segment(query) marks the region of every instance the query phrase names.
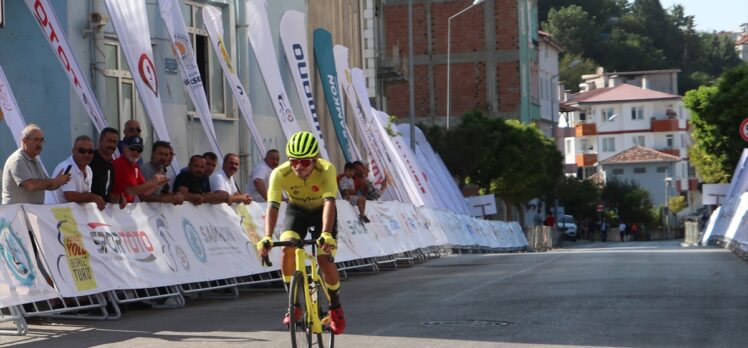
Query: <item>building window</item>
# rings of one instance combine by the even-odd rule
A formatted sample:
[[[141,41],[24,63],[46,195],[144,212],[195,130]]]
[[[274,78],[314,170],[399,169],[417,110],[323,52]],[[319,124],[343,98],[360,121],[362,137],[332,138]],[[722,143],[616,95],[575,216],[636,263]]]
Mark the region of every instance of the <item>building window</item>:
[[[580,110],[579,120],[582,121],[586,121],[587,119],[587,114],[590,112],[587,110],[582,110],[581,112]]]
[[[696,176],[696,172],[694,167],[690,165],[688,165],[687,172],[688,173],[688,177],[694,177]]]
[[[634,145],[637,146],[646,146],[645,143],[645,136],[641,135],[639,136],[634,136],[632,139]]]
[[[225,81],[221,66],[215,53],[211,46],[207,32],[204,28],[202,13],[202,8],[205,4],[187,0],[182,5],[182,11],[193,46],[198,67],[202,78],[205,91],[209,103],[214,117],[223,118],[229,117],[227,110],[227,98],[225,86]],[[195,107],[188,101],[188,110],[194,113]],[[226,13],[221,18],[227,18]],[[222,10],[222,7],[216,7],[217,9]],[[228,51],[232,47],[226,47]]]
[[[624,169],[622,168],[616,168],[612,170],[612,174],[615,175],[623,175],[624,173]]]
[[[567,155],[572,153],[572,146],[573,144],[571,139],[567,139],[566,141],[565,152]]]
[[[644,118],[644,108],[641,106],[637,106],[639,107],[632,107],[631,110],[631,119],[634,120],[643,120]]]
[[[637,167],[633,169],[633,173],[638,174],[642,174],[646,173],[646,168],[644,167]]]
[[[674,146],[674,137],[672,134],[668,134],[667,136],[666,134],[666,148],[668,149],[672,149]]]
[[[615,152],[615,138],[611,137],[607,137],[609,138],[603,138],[602,149],[603,152]]]
[[[588,151],[593,149],[593,147],[589,145],[589,141],[586,139],[581,139],[580,142],[580,148],[581,152],[585,153]]]
[[[603,108],[602,111],[602,120],[603,122],[612,120],[613,119],[615,115],[614,112],[614,108],[610,107],[611,108]]]
[[[657,167],[656,170],[657,173],[666,173],[667,171],[667,167],[665,166],[659,166],[661,167]]]

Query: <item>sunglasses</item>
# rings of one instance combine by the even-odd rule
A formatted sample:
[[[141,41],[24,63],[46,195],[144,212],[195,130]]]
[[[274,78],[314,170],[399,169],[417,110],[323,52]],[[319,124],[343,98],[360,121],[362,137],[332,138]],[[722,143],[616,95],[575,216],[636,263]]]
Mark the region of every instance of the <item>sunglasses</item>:
[[[84,155],[86,154],[90,155],[94,153],[94,150],[92,149],[81,148],[77,148],[77,153],[80,154]]]
[[[311,164],[313,160],[311,159],[298,159],[290,158],[289,160],[292,166],[296,167],[297,166],[301,165],[301,167],[307,167]]]
[[[128,149],[135,152],[141,153],[143,152],[143,148],[139,146],[129,146]]]
[[[141,133],[141,128],[128,128],[127,130],[130,132],[134,132]]]

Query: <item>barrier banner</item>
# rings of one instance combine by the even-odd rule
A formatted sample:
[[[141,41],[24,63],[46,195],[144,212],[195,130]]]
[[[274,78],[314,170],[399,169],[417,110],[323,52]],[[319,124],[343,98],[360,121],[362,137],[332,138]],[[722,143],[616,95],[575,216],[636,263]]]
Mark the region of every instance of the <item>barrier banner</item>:
[[[239,109],[257,147],[259,152],[264,155],[267,151],[261,135],[256,126],[253,116],[251,104],[246,90],[241,83],[238,77],[225,46],[223,39],[223,25],[221,11],[211,6],[205,6],[202,10],[204,24],[211,42],[214,51],[222,68],[224,75],[228,82]]]
[[[338,236],[337,237],[338,249],[336,257],[336,261],[341,262],[377,256],[382,255],[383,247],[374,237],[371,232],[360,220],[357,208],[352,205],[347,201],[343,200],[336,200]]]
[[[123,52],[128,64],[141,101],[159,140],[170,141],[158,89],[157,71],[154,64],[150,38],[150,31],[148,25],[148,15],[146,11],[144,0],[104,0]],[[175,158],[172,163],[172,168],[180,168]]]
[[[249,40],[254,52],[267,89],[273,104],[283,132],[287,139],[300,130],[281,77],[275,48],[273,44],[274,38],[271,33],[266,10],[267,4],[265,0],[248,0],[246,4],[246,15],[249,28],[248,33]]]
[[[732,221],[736,215],[741,196],[744,192],[748,191],[748,149],[744,149],[740,159],[735,169],[729,186],[728,193],[724,200],[715,223],[711,228],[706,230],[702,239],[705,243],[711,240],[719,239],[724,237],[729,233],[734,234],[734,231],[730,231]]]
[[[33,15],[40,27],[45,37],[71,83],[73,89],[78,96],[90,118],[97,130],[97,133],[107,126],[107,122],[102,110],[96,99],[94,94],[81,70],[73,51],[71,49],[64,31],[61,27],[53,8],[50,4],[48,0],[24,0],[27,6]]]
[[[332,37],[329,31],[321,28],[314,29],[313,39],[315,62],[320,78],[327,105],[335,131],[336,135],[344,156],[347,162],[353,162],[355,159],[350,147],[351,140],[346,128],[345,121],[344,106],[335,65],[335,60],[333,52]]]
[[[20,205],[5,205],[0,207],[0,308],[59,297],[57,293],[46,281],[37,264],[24,216]]]
[[[367,96],[365,101],[360,101],[352,82],[351,71],[348,64],[348,50],[345,46],[336,45],[333,49],[337,74],[343,78],[338,80],[341,84],[341,88],[344,92],[349,103],[354,112],[354,120],[357,126],[368,155],[370,174],[376,187],[381,187],[386,180],[385,173],[385,153],[366,122],[366,115],[364,112],[364,105],[370,107]],[[384,193],[393,195],[401,201],[404,200],[397,187],[393,187]]]
[[[111,205],[101,212],[92,204],[38,205],[25,205],[24,207],[46,263],[57,287],[63,296],[75,296],[119,289],[146,288],[235,277],[262,272],[255,247],[242,230],[239,217],[232,208],[224,204],[194,206],[190,204],[181,205],[140,203],[129,205],[124,209]]]
[[[306,31],[306,20],[305,15],[301,12],[293,10],[289,10],[284,13],[281,19],[280,26],[280,37],[289,67],[303,111],[312,133],[314,134],[320,143],[320,149],[323,158],[330,158],[327,152],[327,146],[322,135],[312,88],[310,68],[308,61],[308,47]],[[349,161],[346,156],[347,163]]]
[[[177,0],[159,0],[159,7],[160,13],[170,38],[173,50],[179,64],[183,85],[193,104],[208,141],[213,151],[220,156],[218,158],[224,158],[214,129],[211,110],[205,92],[205,90],[187,29],[180,4]]]
[[[6,76],[1,65],[0,67],[0,121],[5,121],[10,129],[10,131],[14,138],[16,144],[20,144],[22,131],[26,124],[25,120],[21,112]]]

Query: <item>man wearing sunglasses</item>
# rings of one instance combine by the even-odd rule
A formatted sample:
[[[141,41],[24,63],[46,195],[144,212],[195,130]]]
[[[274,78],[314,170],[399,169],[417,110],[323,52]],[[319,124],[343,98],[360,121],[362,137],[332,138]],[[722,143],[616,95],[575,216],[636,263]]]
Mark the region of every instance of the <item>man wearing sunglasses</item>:
[[[140,169],[138,162],[141,158],[144,147],[142,138],[138,136],[127,137],[122,140],[124,144],[123,151],[120,156],[112,162],[115,174],[114,176],[115,180],[111,195],[114,197],[122,197],[119,204],[122,206],[126,203],[131,203],[135,201],[135,197],[141,195],[149,195],[164,186],[168,181],[167,177],[162,174],[156,174],[151,179],[146,181],[144,176]]]
[[[72,155],[58,165],[52,173],[70,173],[70,180],[65,184],[53,192],[58,204],[71,202],[80,203],[95,203],[100,211],[105,208],[105,202],[102,197],[91,192],[93,176],[91,167],[89,165],[94,157],[93,140],[84,134],[76,138],[72,150]]]
[[[258,252],[262,256],[266,256],[272,244],[272,235],[276,225],[283,192],[288,195],[288,203],[280,240],[304,239],[308,229],[312,229],[312,238],[319,241],[320,247],[317,259],[330,295],[329,315],[331,320],[330,329],[335,335],[344,333],[345,321],[339,299],[340,284],[338,271],[333,258],[335,254],[337,230],[335,201],[338,189],[336,178],[336,168],[332,163],[318,157],[319,145],[314,135],[309,132],[297,132],[289,140],[286,147],[286,154],[289,160],[280,165],[271,172],[267,197],[268,201],[265,224],[265,237],[257,243]],[[284,247],[281,265],[282,276],[287,289],[295,268],[295,250],[291,247]],[[282,323],[287,327],[291,320],[291,313],[286,313]],[[301,315],[300,309],[293,314],[297,321]]]
[[[118,143],[118,149],[120,153],[124,153],[124,148],[127,146],[124,141],[124,138],[139,136],[140,138],[142,130],[139,121],[134,119],[129,119],[125,124],[123,130],[123,140]],[[142,156],[138,161],[138,165],[143,166],[143,161]]]

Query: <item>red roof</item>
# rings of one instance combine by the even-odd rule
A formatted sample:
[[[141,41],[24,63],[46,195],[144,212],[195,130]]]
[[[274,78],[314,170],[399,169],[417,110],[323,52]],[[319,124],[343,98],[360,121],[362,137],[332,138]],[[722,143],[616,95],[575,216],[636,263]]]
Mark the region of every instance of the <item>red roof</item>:
[[[675,156],[642,146],[635,146],[627,150],[621,152],[600,162],[600,164],[618,164],[631,163],[654,162],[669,162],[680,161],[679,157]]]
[[[581,103],[595,103],[612,102],[629,101],[652,100],[675,99],[680,99],[680,96],[642,88],[628,84],[621,84],[615,87],[600,88],[592,90],[588,92],[579,93],[574,95],[574,101]]]
[[[736,41],[735,45],[740,45],[747,44],[748,42],[748,34],[742,34]]]

